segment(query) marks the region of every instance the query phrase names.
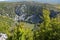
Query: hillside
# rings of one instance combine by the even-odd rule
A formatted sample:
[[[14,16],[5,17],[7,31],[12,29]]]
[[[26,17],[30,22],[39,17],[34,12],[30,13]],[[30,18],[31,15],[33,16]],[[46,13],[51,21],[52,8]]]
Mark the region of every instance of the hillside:
[[[29,2],[23,1],[25,2],[0,2],[0,39],[2,37],[1,33],[4,34],[7,34],[5,36],[3,35],[3,37],[7,36],[8,37],[7,40],[60,40],[60,5],[56,4],[58,5],[49,4],[45,3],[33,2]]]
[[[19,5],[19,6],[22,5],[20,6],[24,5],[28,5],[25,7],[34,6],[34,4],[37,8],[37,6],[44,7],[48,8],[53,10],[60,11],[60,10],[58,10],[60,6],[59,5],[57,6],[50,4],[46,4],[35,2],[10,2],[12,3],[8,2],[10,3],[6,2],[1,2],[0,5],[0,15],[4,15],[7,16],[7,15],[13,18],[14,18],[15,14],[16,15],[15,11],[15,7]],[[26,10],[26,9],[25,8],[25,10]]]

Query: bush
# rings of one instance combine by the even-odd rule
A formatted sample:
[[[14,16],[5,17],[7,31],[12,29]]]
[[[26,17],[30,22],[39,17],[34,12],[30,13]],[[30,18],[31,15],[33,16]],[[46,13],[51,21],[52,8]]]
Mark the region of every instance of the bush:
[[[60,40],[60,22],[58,22],[57,17],[56,18],[51,18],[49,16],[50,15],[50,12],[49,9],[44,9],[42,11],[43,12],[43,19],[44,19],[43,23],[38,24],[37,28],[35,30],[33,30],[29,28],[24,26],[25,25],[24,22],[20,22],[20,23],[16,24],[16,26],[14,26],[13,30],[11,32],[9,28],[10,28],[13,21],[8,18],[6,18],[4,17],[3,19],[2,18],[0,18],[1,20],[0,20],[0,25],[2,25],[0,26],[0,32],[3,32],[5,33],[8,34],[8,40]],[[5,18],[5,19],[4,19]],[[8,19],[9,19],[9,20]],[[30,25],[29,26],[30,26]]]

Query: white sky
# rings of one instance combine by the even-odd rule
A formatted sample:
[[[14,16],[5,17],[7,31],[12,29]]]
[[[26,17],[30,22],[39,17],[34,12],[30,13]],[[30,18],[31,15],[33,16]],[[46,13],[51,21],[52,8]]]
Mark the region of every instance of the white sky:
[[[0,0],[1,1],[6,1],[4,0]]]

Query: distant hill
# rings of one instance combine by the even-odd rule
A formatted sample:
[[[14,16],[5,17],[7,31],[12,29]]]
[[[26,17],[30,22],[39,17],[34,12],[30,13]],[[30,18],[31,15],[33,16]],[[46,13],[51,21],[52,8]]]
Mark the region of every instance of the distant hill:
[[[60,9],[60,5],[55,5],[56,8]]]
[[[0,16],[7,16],[7,17],[10,17],[10,18],[15,19],[15,17],[17,14],[16,14],[16,8],[18,11],[17,11],[18,15],[22,15],[20,13],[24,14],[23,13],[28,13],[30,15],[34,14],[34,13],[39,13],[42,12],[42,10],[43,8],[48,8],[49,10],[52,10],[57,12],[60,12],[60,5],[52,5],[52,4],[46,4],[46,3],[44,4],[44,3],[39,3],[39,2],[26,2],[25,0],[24,2],[0,2]],[[22,12],[24,10],[25,12]],[[41,16],[42,14],[40,14]],[[26,5],[24,6],[24,5]],[[37,10],[39,10],[37,11]],[[24,8],[25,7],[25,8]],[[33,12],[33,13],[32,13]]]

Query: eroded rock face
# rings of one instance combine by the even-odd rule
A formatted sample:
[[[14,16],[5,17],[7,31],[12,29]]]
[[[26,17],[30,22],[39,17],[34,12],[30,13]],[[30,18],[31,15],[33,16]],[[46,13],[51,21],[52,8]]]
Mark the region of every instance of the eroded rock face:
[[[18,17],[14,19],[19,19],[17,21],[20,20],[20,21],[25,21],[30,23],[42,23],[43,22],[43,19],[41,17],[43,17],[42,9],[43,9],[42,6],[37,5],[36,7],[35,5],[25,5],[25,4],[22,5],[21,6],[17,6],[15,12],[17,15]],[[50,10],[50,18],[55,18],[57,16],[58,12],[54,11],[54,10]],[[40,16],[42,16],[40,17]]]
[[[52,10],[50,10],[50,16],[51,18],[55,18],[59,13],[59,12]]]
[[[0,40],[6,40],[8,38],[7,34],[1,33],[0,34]]]

